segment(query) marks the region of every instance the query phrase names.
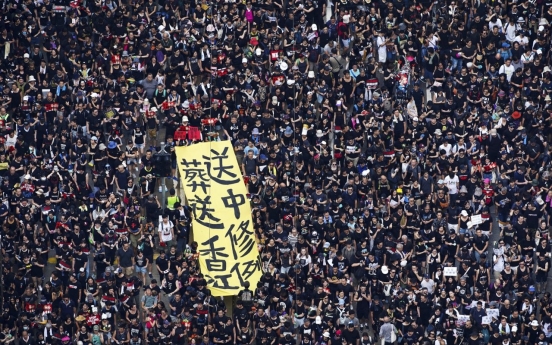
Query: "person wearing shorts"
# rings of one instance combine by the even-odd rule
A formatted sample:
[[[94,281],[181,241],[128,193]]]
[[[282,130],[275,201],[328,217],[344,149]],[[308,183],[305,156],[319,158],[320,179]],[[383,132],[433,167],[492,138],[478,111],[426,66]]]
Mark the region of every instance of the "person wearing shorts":
[[[135,272],[138,277],[141,278],[144,285],[146,284],[146,276],[148,264],[151,262],[147,258],[142,251],[138,251],[137,255],[134,258],[135,268]]]
[[[134,265],[133,260],[134,253],[130,246],[130,242],[125,242],[122,247],[117,250],[117,257],[119,261],[119,265],[123,270],[124,274],[128,277],[133,274]]]

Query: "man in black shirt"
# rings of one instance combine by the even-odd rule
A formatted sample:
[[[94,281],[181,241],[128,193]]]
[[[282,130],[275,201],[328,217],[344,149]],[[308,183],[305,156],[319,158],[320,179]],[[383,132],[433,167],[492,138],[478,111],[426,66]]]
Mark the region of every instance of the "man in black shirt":
[[[342,338],[346,340],[347,344],[352,345],[359,345],[360,343],[360,335],[359,331],[355,326],[353,321],[349,321],[347,326],[342,332]]]
[[[155,261],[157,270],[158,270],[161,282],[165,279],[165,278],[170,269],[170,261],[167,259],[166,254],[164,250],[161,250],[159,256]]]

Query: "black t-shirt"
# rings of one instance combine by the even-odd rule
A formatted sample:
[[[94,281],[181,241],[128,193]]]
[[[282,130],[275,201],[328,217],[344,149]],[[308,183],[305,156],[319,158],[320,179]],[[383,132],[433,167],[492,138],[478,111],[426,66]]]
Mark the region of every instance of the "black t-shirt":
[[[502,195],[504,194],[500,193],[499,194],[495,196],[495,203],[498,204],[499,204],[498,211],[502,213],[508,212],[510,209],[509,204],[510,206],[511,201],[509,200],[507,195]]]

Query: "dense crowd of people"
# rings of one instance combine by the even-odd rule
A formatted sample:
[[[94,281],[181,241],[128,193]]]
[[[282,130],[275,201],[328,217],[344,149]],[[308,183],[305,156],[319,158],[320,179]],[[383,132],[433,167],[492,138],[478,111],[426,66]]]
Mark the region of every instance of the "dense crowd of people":
[[[3,0],[0,12],[0,140],[2,289],[0,343],[8,345],[147,345],[168,344],[225,345],[393,345],[528,345],[552,343],[552,299],[547,285],[550,266],[552,95],[550,56],[552,5],[548,0],[381,0],[254,0],[233,1],[117,0]],[[246,184],[263,273],[260,282],[246,282],[233,300],[214,297],[197,261],[202,249],[192,240],[194,211],[180,197],[175,147],[219,139],[231,141]],[[157,159],[159,152],[170,154],[170,167]]]

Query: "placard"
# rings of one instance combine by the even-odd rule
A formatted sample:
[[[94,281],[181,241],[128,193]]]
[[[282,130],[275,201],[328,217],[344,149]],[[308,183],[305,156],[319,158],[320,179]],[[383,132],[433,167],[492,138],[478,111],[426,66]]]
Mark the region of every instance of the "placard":
[[[492,322],[492,318],[489,316],[483,316],[482,319],[481,323],[485,325],[485,324],[488,325]]]
[[[251,214],[251,207],[242,175],[232,146],[229,141],[199,143],[191,146],[175,148],[178,166],[187,202],[193,213],[192,231],[194,241],[198,243],[199,261],[201,270],[213,296],[235,296],[243,287],[245,282],[249,282],[251,287],[256,287],[262,275],[261,264]]]
[[[471,222],[473,226],[478,225],[483,223],[483,220],[481,215],[475,215],[471,216]]]
[[[451,276],[456,277],[457,275],[457,267],[445,267],[444,266],[443,271],[444,276]]]
[[[470,320],[470,316],[468,315],[458,315],[458,321],[461,321],[459,322],[464,323]]]
[[[486,310],[487,316],[496,318],[497,320],[499,317],[499,311],[500,310],[496,309],[487,308]]]

